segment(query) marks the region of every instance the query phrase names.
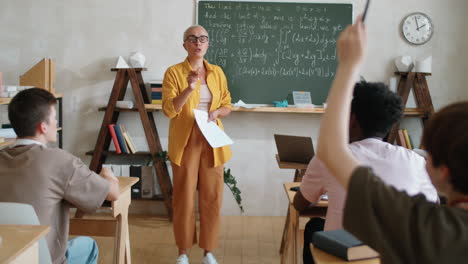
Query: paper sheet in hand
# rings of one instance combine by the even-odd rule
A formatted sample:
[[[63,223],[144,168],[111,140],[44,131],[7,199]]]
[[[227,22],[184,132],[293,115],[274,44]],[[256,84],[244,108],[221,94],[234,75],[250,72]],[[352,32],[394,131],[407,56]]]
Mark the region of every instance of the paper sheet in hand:
[[[194,109],[194,113],[196,121],[202,133],[212,148],[216,148],[224,146],[233,144],[232,140],[220,127],[216,125],[214,121],[208,122],[208,113],[200,110]]]

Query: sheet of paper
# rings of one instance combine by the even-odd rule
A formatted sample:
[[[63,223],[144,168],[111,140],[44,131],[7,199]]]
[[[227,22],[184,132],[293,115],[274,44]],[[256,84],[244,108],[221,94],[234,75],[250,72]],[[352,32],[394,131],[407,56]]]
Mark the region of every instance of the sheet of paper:
[[[247,104],[245,103],[241,100],[239,100],[239,101],[233,104],[233,106],[238,107],[240,107],[250,109],[261,107],[266,107],[271,106],[273,105],[265,104]]]
[[[220,127],[216,125],[214,121],[208,122],[208,112],[202,111],[197,109],[193,109],[196,121],[200,129],[206,140],[207,140],[211,147],[216,148],[224,146],[233,144],[232,140]]]
[[[7,128],[5,129],[0,129],[0,137],[9,138],[15,138],[17,137],[16,133],[15,133],[13,128]]]

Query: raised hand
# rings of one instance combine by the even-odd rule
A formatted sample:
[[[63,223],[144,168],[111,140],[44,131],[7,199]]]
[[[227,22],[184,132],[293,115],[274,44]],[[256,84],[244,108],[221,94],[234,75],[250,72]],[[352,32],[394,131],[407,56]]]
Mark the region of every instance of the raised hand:
[[[189,88],[192,90],[194,90],[196,86],[196,84],[200,77],[199,70],[198,68],[197,70],[191,71],[188,76],[187,79],[188,85],[189,83]]]
[[[338,59],[339,63],[351,66],[359,66],[363,62],[367,48],[367,36],[365,27],[362,21],[361,16],[359,16],[354,24],[349,26],[341,33],[337,43],[337,49]]]

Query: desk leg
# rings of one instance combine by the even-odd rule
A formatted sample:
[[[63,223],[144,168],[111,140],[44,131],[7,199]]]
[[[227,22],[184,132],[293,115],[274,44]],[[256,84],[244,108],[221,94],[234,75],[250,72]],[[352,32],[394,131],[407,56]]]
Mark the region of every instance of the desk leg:
[[[112,203],[113,213],[112,211],[113,216],[117,221],[117,227],[115,236],[114,253],[114,264],[131,264],[130,245],[129,239],[128,216],[128,208],[130,204],[131,200],[130,195],[130,189],[123,194],[121,194],[120,198]]]
[[[302,179],[306,171],[305,169],[296,169],[295,171],[294,178],[294,182],[302,182]]]
[[[285,245],[286,247],[286,242],[288,238],[288,230],[290,214],[289,213],[289,209],[288,207],[287,215],[286,217],[284,226],[283,231],[282,239],[280,248],[279,253],[282,254],[284,253]]]
[[[290,232],[291,245],[289,246],[290,250],[289,249],[291,256],[291,264],[297,264],[297,245],[298,247],[297,239],[298,219],[298,213],[292,204],[290,204],[290,221],[289,234]]]
[[[283,236],[280,251],[281,260],[281,264],[286,264],[287,262],[288,250],[290,239],[290,229],[289,231],[290,223],[290,216],[289,209],[288,207],[287,219],[286,217],[285,225],[283,231]]]
[[[123,220],[124,220],[122,215],[119,215],[116,217],[117,221],[117,227],[115,239],[114,244],[115,242],[114,249],[114,259],[113,263],[116,264],[124,264],[125,248],[125,244],[126,238],[125,234],[126,230],[123,226]]]
[[[131,264],[131,260],[130,245],[130,238],[129,233],[128,218],[127,220],[123,223],[125,223],[126,235],[125,252],[125,263],[127,264]],[[127,215],[127,219],[128,217]]]

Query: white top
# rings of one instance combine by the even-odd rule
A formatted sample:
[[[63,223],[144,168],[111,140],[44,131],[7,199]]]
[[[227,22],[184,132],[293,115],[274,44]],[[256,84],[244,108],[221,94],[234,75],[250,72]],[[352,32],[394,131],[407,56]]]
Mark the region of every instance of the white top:
[[[36,144],[41,145],[45,147],[47,147],[46,145],[39,141],[34,140],[30,139],[18,139],[9,147],[15,147],[21,145],[27,145]]]
[[[200,110],[207,111],[209,111],[212,99],[212,95],[207,85],[205,84],[201,84],[200,87],[200,103],[199,103],[197,108]]]
[[[398,190],[405,191],[411,196],[421,193],[424,194],[427,200],[433,202],[438,202],[438,194],[429,177],[425,168],[425,159],[413,151],[403,147],[393,145],[378,139],[373,138],[369,138],[360,141],[354,142],[349,145],[350,149],[360,164],[371,167],[377,176],[382,179],[385,183],[395,187]],[[300,188],[302,194],[310,203],[316,203],[322,194],[327,193],[329,198],[329,202],[326,219],[325,230],[331,230],[343,228],[342,223],[343,212],[346,193],[344,189],[331,174],[320,160],[313,158],[310,162],[302,181]],[[389,201],[389,209],[391,206],[392,201]]]

